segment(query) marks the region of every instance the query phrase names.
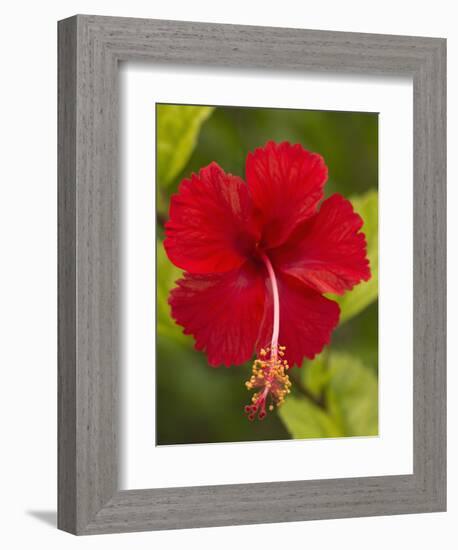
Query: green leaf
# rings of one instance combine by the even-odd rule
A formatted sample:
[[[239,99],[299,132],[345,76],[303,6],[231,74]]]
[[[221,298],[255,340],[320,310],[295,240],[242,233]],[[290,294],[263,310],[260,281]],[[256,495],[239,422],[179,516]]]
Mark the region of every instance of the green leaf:
[[[173,182],[175,178],[184,167],[189,159],[196,144],[201,125],[211,115],[213,107],[208,107],[185,105],[175,105],[159,104],[156,112],[157,120],[157,170],[158,186],[164,188]]]
[[[180,278],[182,271],[171,263],[165,252],[162,241],[158,240],[156,256],[157,260],[157,286],[156,290],[157,304],[157,333],[180,342],[190,344],[192,339],[182,333],[182,328],[176,324],[171,316],[168,301],[170,290],[175,286],[175,282]]]
[[[328,364],[329,372],[329,381],[325,391],[327,407],[330,415],[346,436],[369,436],[378,434],[378,385],[377,378],[373,371],[365,366],[358,358],[344,352],[334,352],[329,354]]]
[[[309,396],[290,395],[279,409],[279,415],[293,438],[341,437],[356,436],[370,436],[378,434],[378,384],[376,375],[362,361],[348,353],[338,352],[323,353],[316,359],[303,365],[300,379],[296,383],[302,383],[305,390],[315,398],[323,402],[324,408],[317,405]]]
[[[329,379],[329,371],[327,367],[327,358],[328,354],[326,350],[325,350],[312,361],[304,361],[304,362],[301,368],[301,374],[300,379],[302,383],[314,397],[319,398],[321,395]]]
[[[337,437],[344,435],[330,416],[306,397],[289,395],[282,406],[278,409],[278,413],[292,437],[296,439],[314,438]]]
[[[372,276],[369,281],[360,283],[351,291],[347,292],[342,296],[330,296],[330,298],[338,302],[341,309],[340,324],[350,319],[359,313],[377,299],[378,293],[378,193],[375,191],[369,191],[363,195],[356,197],[350,199],[356,212],[361,215],[364,221],[362,231],[366,234],[368,258],[369,258]]]

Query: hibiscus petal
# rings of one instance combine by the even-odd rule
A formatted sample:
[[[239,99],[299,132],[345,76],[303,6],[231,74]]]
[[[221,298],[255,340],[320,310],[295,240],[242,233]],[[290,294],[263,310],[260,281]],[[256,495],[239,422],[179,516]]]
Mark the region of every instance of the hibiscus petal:
[[[321,352],[324,346],[329,343],[332,332],[339,322],[340,309],[337,303],[324,297],[300,282],[296,278],[281,274],[277,274],[277,282],[279,294],[280,310],[280,316],[279,345],[286,347],[285,356],[290,366],[296,365],[301,366],[304,358],[312,359]],[[271,290],[268,290],[265,310],[257,343],[257,351],[270,345],[270,340],[272,335],[273,305]]]
[[[206,353],[210,365],[215,366],[223,364],[227,366],[243,364],[253,356],[260,323],[262,317],[266,290],[264,280],[264,275],[258,271],[254,265],[246,263],[239,268],[223,274],[187,274],[177,282],[178,286],[171,291],[169,300],[173,317],[178,324],[184,327],[184,333],[193,335],[195,339],[195,348]]]
[[[169,258],[177,266],[192,273],[226,272],[240,266],[246,259],[247,253],[259,237],[259,231],[255,226],[252,215],[252,203],[247,186],[242,179],[225,173],[215,162],[199,171],[199,175],[193,174],[191,178],[182,181],[176,194],[171,199],[170,218],[166,225],[166,237],[164,245]]]
[[[367,281],[371,276],[369,263],[367,256],[365,235],[360,230],[364,224],[362,218],[354,212],[351,203],[340,195],[335,194],[323,202],[318,214],[304,223],[291,236],[285,244],[270,253],[271,259],[276,269],[295,277],[311,287],[322,293],[342,294],[363,280]]]
[[[259,209],[261,221],[264,227],[263,238],[263,244],[265,248],[276,246],[284,242],[293,229],[316,212],[318,202],[323,198],[323,188],[327,178],[327,168],[322,157],[306,150],[299,144],[293,145],[285,141],[279,144],[269,141],[264,148],[259,148],[248,155],[246,165],[246,178],[255,206]]]

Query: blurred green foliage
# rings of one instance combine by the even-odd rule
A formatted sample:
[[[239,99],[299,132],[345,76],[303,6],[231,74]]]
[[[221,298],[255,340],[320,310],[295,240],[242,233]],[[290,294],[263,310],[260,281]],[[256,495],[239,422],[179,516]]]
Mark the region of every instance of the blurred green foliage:
[[[372,113],[192,106],[162,104],[157,106],[157,274],[157,360],[156,364],[157,444],[196,443],[374,435],[378,434],[378,301],[378,116]],[[260,422],[249,422],[242,410],[252,397],[243,384],[250,374],[250,364],[229,368],[212,368],[207,365],[205,354],[193,350],[193,339],[182,334],[182,330],[172,319],[167,301],[170,290],[181,273],[167,258],[162,245],[163,223],[167,219],[169,202],[181,179],[215,160],[226,171],[243,177],[246,154],[269,140],[297,142],[323,156],[329,169],[326,196],[338,192],[350,198],[355,209],[363,219],[373,277],[342,297],[328,296],[340,302],[341,322],[332,337],[331,344],[314,361],[305,361],[301,369],[290,369],[294,389],[284,405]]]
[[[185,110],[181,106],[157,104],[157,173],[158,185],[160,189],[168,186],[183,168],[191,155],[196,143],[199,131],[202,124],[213,111],[213,107],[187,106]]]
[[[279,414],[292,436],[296,438],[331,437],[378,435],[378,389],[377,378],[371,369],[367,368],[356,355],[335,351],[329,351],[321,354],[319,358],[302,366],[302,375],[296,395],[288,398],[279,410]],[[304,395],[297,395],[302,391]]]
[[[372,277],[368,282],[363,281],[353,289],[342,296],[330,297],[339,303],[341,310],[340,323],[347,321],[363,310],[377,298],[378,294],[378,192],[371,190],[362,195],[358,196],[349,197],[356,212],[360,214],[364,221],[363,229],[366,236],[368,258],[370,262]]]

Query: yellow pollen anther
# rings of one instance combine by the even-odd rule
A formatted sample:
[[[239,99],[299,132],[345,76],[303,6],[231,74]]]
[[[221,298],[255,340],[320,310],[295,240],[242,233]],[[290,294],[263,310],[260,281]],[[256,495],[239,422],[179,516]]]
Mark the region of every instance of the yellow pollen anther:
[[[254,362],[252,368],[252,373],[250,379],[246,384],[247,390],[255,389],[259,390],[253,395],[251,400],[252,404],[245,407],[245,411],[248,415],[249,420],[253,420],[257,414],[259,419],[263,419],[266,415],[266,406],[270,412],[274,410],[275,406],[279,407],[284,401],[286,396],[290,393],[291,382],[286,372],[290,368],[286,359],[281,359],[278,355],[284,355],[285,346],[279,346],[278,349],[283,351],[276,353],[269,353],[270,349],[261,349],[259,355],[264,358],[257,358]]]

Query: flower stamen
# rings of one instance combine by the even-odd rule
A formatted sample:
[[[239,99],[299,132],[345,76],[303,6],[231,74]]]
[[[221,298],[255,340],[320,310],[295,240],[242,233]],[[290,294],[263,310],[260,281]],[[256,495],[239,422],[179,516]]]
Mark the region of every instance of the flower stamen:
[[[269,400],[268,410],[271,411],[280,406],[284,402],[286,395],[290,393],[291,383],[287,371],[289,367],[285,354],[285,346],[278,346],[280,319],[279,292],[274,270],[270,260],[265,253],[260,253],[268,273],[271,285],[273,301],[273,327],[270,347],[261,349],[258,356],[254,362],[250,379],[246,383],[247,389],[259,389],[252,397],[252,404],[245,407],[249,420],[255,420],[256,414],[261,421],[266,415],[266,407]]]
[[[266,408],[271,411],[278,407],[284,402],[285,398],[290,392],[291,384],[287,371],[289,368],[287,361],[279,357],[280,352],[283,356],[285,348],[279,345],[278,354],[273,354],[271,348],[262,349],[253,364],[251,377],[245,384],[248,390],[256,389],[258,390],[252,397],[252,403],[244,408],[250,420],[255,420],[256,414],[261,421],[267,415]]]

